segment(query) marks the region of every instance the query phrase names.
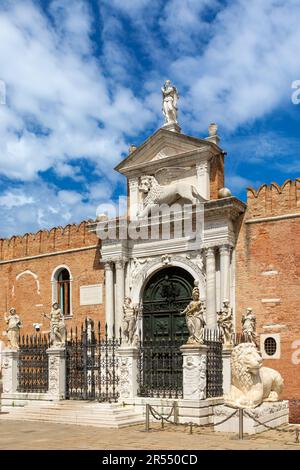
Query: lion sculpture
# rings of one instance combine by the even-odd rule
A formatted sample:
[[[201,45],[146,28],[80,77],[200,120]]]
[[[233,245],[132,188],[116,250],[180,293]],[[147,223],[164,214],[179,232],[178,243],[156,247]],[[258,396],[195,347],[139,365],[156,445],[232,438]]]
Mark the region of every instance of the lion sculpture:
[[[271,368],[266,367],[262,367],[262,358],[260,354],[253,343],[242,343],[232,349],[231,364],[231,387],[230,394],[225,397],[225,404],[244,408],[251,407],[255,407],[259,405],[264,401],[278,401],[283,388],[283,379],[279,372]]]
[[[197,202],[205,202],[205,200],[199,193],[194,185],[181,181],[175,182],[165,185],[160,185],[155,177],[147,175],[141,177],[139,188],[146,196],[144,199],[144,209],[137,214],[139,218],[147,217],[152,209],[156,206],[162,204],[167,204],[169,205],[175,203],[177,199],[182,198],[194,204]]]

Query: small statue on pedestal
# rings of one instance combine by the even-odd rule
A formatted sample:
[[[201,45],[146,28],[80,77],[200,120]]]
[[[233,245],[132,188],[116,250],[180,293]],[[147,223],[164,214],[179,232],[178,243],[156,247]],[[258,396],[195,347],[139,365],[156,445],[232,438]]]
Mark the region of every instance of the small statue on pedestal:
[[[252,308],[248,307],[245,312],[242,316],[242,331],[246,341],[251,343],[255,345],[257,348],[257,344],[256,323],[256,317],[252,310]]]
[[[204,344],[204,330],[206,323],[204,319],[204,315],[205,309],[204,302],[200,300],[200,294],[199,289],[196,285],[192,292],[192,300],[185,309],[180,313],[186,315],[186,321],[189,333],[187,344]]]
[[[66,337],[66,329],[64,321],[64,318],[58,303],[54,302],[51,309],[50,316],[44,313],[43,316],[50,320],[50,346],[57,347],[62,347],[65,345]]]
[[[18,316],[15,308],[10,308],[8,316],[7,313],[4,314],[4,318],[7,324],[7,331],[8,343],[9,341],[8,347],[13,350],[18,350],[19,348],[19,343],[18,345],[20,328],[23,326],[20,317]]]
[[[170,80],[166,80],[164,86],[161,88],[163,100],[162,107],[163,113],[165,117],[165,124],[177,123],[177,102],[179,98],[179,95],[176,87],[171,85]]]
[[[217,320],[218,325],[222,333],[223,341],[225,347],[232,347],[233,345],[233,317],[232,308],[230,308],[230,303],[228,300],[224,300],[223,303],[223,307],[221,311],[217,312],[218,319]]]
[[[130,297],[125,297],[123,308],[123,313],[122,330],[123,336],[125,340],[125,344],[129,346],[135,346],[136,335],[137,321],[139,310],[138,306],[134,306]]]

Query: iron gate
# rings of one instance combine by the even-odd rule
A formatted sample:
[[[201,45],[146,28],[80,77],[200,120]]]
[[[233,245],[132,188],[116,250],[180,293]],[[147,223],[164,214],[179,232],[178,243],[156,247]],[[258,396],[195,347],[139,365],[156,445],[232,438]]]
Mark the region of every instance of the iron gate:
[[[38,335],[28,336],[22,336],[19,340],[18,371],[17,379],[18,381],[17,392],[38,393],[46,393],[48,390],[48,357],[46,352],[49,347],[49,337]]]
[[[121,336],[117,339],[114,334],[111,338],[108,335],[107,325],[105,324],[104,335],[102,335],[100,322],[98,322],[97,331],[96,333],[92,326],[89,330],[87,321],[84,326],[82,324],[80,331],[76,328],[74,332],[71,330],[69,339],[66,346],[66,399],[91,400],[113,402],[117,401],[119,395],[118,390],[118,359],[116,355],[117,349],[121,343]]]
[[[207,355],[207,397],[218,397],[223,395],[223,369],[222,352],[223,344],[219,330],[214,330],[204,329],[204,344],[208,346]]]

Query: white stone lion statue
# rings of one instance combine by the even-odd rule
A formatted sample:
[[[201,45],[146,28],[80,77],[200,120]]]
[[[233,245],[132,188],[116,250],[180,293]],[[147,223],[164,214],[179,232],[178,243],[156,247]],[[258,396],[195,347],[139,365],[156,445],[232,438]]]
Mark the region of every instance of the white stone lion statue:
[[[155,177],[147,175],[141,177],[139,188],[146,196],[144,199],[144,209],[137,214],[139,218],[147,217],[152,209],[156,206],[162,204],[166,204],[170,205],[176,202],[177,199],[182,198],[194,204],[197,202],[205,202],[205,200],[199,193],[194,185],[181,181],[174,182],[166,185],[160,185]]]
[[[231,364],[231,389],[229,395],[224,397],[225,403],[234,406],[245,408],[258,406],[264,401],[278,401],[283,388],[283,379],[279,372],[273,369],[266,367],[262,367],[262,358],[255,345],[251,343],[242,343],[232,349]]]

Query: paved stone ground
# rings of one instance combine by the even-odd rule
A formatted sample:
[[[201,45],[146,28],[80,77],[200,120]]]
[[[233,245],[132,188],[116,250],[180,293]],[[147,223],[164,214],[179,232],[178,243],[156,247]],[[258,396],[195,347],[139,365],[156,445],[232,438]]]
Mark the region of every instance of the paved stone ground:
[[[272,450],[279,449],[300,450],[300,444],[295,444],[295,433],[288,433],[272,431],[268,431],[256,436],[246,436],[244,441],[237,440],[237,436],[228,435],[223,433],[215,433],[209,429],[202,430],[196,429],[190,436],[188,428],[182,426],[166,425],[162,431],[159,424],[151,424],[152,431],[148,433],[143,432],[144,426],[140,425],[124,428],[119,430],[106,428],[99,428],[87,426],[62,425],[62,424],[19,421],[8,421],[0,417],[0,450],[21,450],[25,449],[32,450],[111,450],[140,449],[147,450],[158,449],[167,450],[196,450],[204,449],[208,450],[241,449],[253,450],[260,449]]]

